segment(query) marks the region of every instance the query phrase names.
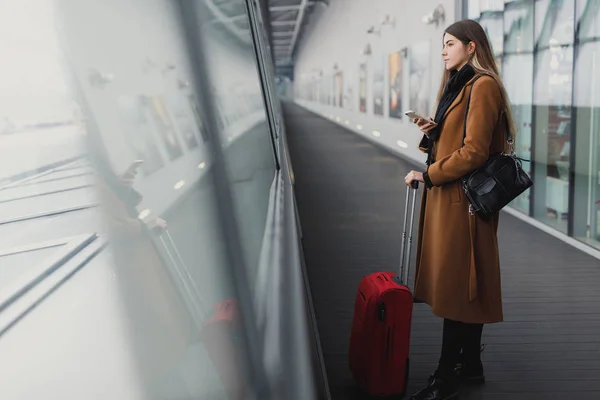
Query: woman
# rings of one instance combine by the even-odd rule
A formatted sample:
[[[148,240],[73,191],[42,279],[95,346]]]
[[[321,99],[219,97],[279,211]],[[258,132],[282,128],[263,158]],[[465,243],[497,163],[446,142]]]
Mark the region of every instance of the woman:
[[[168,385],[167,380],[184,359],[190,345],[198,340],[195,326],[166,267],[153,242],[152,235],[161,234],[167,227],[166,222],[158,217],[149,218],[146,223],[139,219],[137,207],[143,199],[142,194],[132,187],[137,173],[135,168],[131,167],[123,174],[117,175],[108,161],[107,152],[96,150],[98,154],[89,154],[97,176],[96,185],[104,212],[103,219],[111,243],[109,247],[113,256],[115,278],[120,287],[119,295],[129,324],[132,350],[138,363],[138,372],[145,381],[147,390],[156,393],[163,384]]]
[[[506,136],[504,117],[512,124],[508,98],[499,76],[490,45],[482,28],[476,21],[464,20],[447,27],[443,37],[443,55],[445,68],[438,96],[438,106],[433,120],[414,119],[424,135],[419,148],[428,154],[426,172],[410,171],[404,181],[409,185],[414,181],[424,182],[426,186],[422,201],[417,249],[417,264],[414,289],[415,300],[429,304],[434,314],[444,319],[442,350],[438,366],[426,387],[410,398],[417,400],[436,400],[456,398],[458,382],[481,383],[485,381],[480,355],[482,324],[501,322],[503,317],[497,234],[498,214],[487,220],[470,211],[469,203],[460,185],[460,178],[483,165],[491,154],[505,152]],[[469,95],[470,102],[464,142],[465,114]]]

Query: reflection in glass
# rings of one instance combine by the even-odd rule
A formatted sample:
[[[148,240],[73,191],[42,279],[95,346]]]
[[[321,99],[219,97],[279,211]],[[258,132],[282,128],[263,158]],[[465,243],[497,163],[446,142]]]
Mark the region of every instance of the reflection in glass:
[[[202,117],[201,117],[197,102],[194,95],[189,95],[188,100],[193,113],[197,128],[200,132],[204,142],[207,142],[209,138],[207,131],[202,121]]]
[[[504,43],[503,28],[503,14],[498,12],[487,12],[482,14],[479,21],[489,39],[494,55],[498,57],[502,55],[504,50],[503,47]]]
[[[261,92],[259,73],[254,51],[248,33],[244,33],[235,22],[216,20],[209,9],[198,2],[198,15],[201,25],[202,39],[211,56],[206,58],[209,76],[206,78],[211,82],[225,120],[220,134],[224,149],[225,162],[230,181],[236,217],[251,287],[253,287],[259,264],[269,200],[269,193],[275,174],[275,162],[271,137],[266,111]],[[227,3],[229,7],[245,9],[245,2],[241,0],[232,0]],[[230,50],[225,53],[222,49],[224,39],[229,43]],[[306,97],[311,94],[307,90]]]
[[[487,11],[502,11],[504,8],[504,0],[479,0],[479,2],[480,12],[483,13]]]
[[[575,9],[574,11],[575,0],[543,0],[536,2],[535,7],[536,17],[536,41],[538,46],[543,47],[562,44],[572,44],[574,40],[574,23]]]
[[[479,18],[481,12],[480,5],[480,0],[468,0],[468,18],[471,19],[475,19]]]
[[[577,144],[576,149],[574,211],[574,236],[582,241],[600,248],[600,80],[595,72],[600,65],[600,41],[583,43],[579,48],[576,61],[575,88]]]
[[[29,249],[26,251],[21,251],[15,250],[11,252],[9,248],[0,253],[0,264],[2,267],[0,270],[0,289],[3,289],[7,286],[11,286],[16,279],[24,274],[30,273],[32,269],[47,260],[60,249],[61,245],[55,245],[57,246],[34,248]]]
[[[163,96],[159,95],[155,95],[153,96],[146,96],[142,97],[142,103],[147,109],[152,116],[156,124],[156,129],[159,137],[162,142],[170,160],[174,160],[183,154],[180,142],[177,136]]]
[[[513,54],[504,56],[503,73],[503,80],[510,99],[514,122],[516,131],[515,144],[515,150],[518,156],[525,160],[531,160],[532,114],[533,109],[532,105],[533,91],[533,54],[526,54],[512,55]],[[527,215],[529,213],[531,190],[528,190],[513,201],[511,205]],[[522,164],[524,171],[531,176],[531,161],[523,161]]]
[[[252,386],[246,362],[245,332],[241,327],[236,291],[216,193],[208,134],[202,123],[202,100],[211,94],[195,92],[198,74],[190,58],[177,2],[167,0],[45,1],[25,0],[0,7],[0,44],[4,51],[0,124],[0,238],[0,287],[20,281],[34,267],[54,256],[56,250],[41,243],[83,236],[92,238],[90,244],[56,260],[52,279],[72,268],[55,292],[49,289],[46,275],[34,291],[23,285],[20,298],[0,313],[0,399],[59,399],[240,399]],[[223,70],[213,81],[222,95],[221,112],[229,159],[232,180],[240,189],[237,214],[248,226],[244,232],[245,247],[256,265],[262,243],[269,188],[274,176],[272,146],[259,140],[270,133],[264,124],[261,87],[253,70],[252,46],[248,43],[241,58],[239,47],[220,32],[214,32],[212,50],[220,55],[214,68]],[[67,379],[48,379],[48,366]],[[16,246],[33,248],[29,252],[14,252]],[[239,0],[237,9],[245,13],[245,3]],[[27,314],[21,313],[33,304],[36,308]]]
[[[536,60],[537,70],[535,75],[534,98],[536,116],[535,125],[535,140],[536,146],[534,156],[536,165],[534,177],[534,183],[536,190],[534,216],[548,224],[566,233],[567,229],[569,200],[570,147],[571,135],[571,104],[573,47],[551,47],[536,53]]]
[[[515,53],[519,54],[525,52],[533,53],[534,43],[533,37],[534,33],[534,0],[526,0],[512,3],[506,7],[504,14],[504,51],[507,53]]]
[[[579,23],[578,32],[578,37],[580,41],[584,41],[588,39],[600,37],[600,3],[596,0],[577,0],[577,16],[578,14],[577,22]]]
[[[139,96],[120,96],[116,101],[120,114],[124,124],[123,131],[128,142],[135,153],[135,159],[144,161],[141,168],[145,175],[149,175],[163,167],[164,163],[161,156],[156,143],[149,120],[143,108],[142,98]]]
[[[503,41],[502,76],[510,98],[517,131],[516,140],[516,152],[522,158],[533,162],[523,162],[524,170],[533,175],[534,187],[513,201],[511,206],[541,221],[590,245],[600,247],[600,79],[596,79],[600,58],[600,0],[536,0],[504,1],[503,23],[504,27],[503,38],[492,27],[496,13],[482,11],[492,8],[488,2],[468,1],[468,17],[480,20],[493,43]]]
[[[512,111],[516,129],[515,150],[518,156],[525,160],[531,160],[533,101],[533,37],[534,33],[533,24],[534,20],[533,5],[533,0],[514,2],[507,5],[504,15],[504,24],[505,52],[502,73],[504,83],[511,102]],[[512,202],[511,206],[528,215],[530,211],[530,199],[532,191],[536,188],[532,188],[521,195]],[[526,173],[531,176],[531,161],[523,161],[522,165]]]

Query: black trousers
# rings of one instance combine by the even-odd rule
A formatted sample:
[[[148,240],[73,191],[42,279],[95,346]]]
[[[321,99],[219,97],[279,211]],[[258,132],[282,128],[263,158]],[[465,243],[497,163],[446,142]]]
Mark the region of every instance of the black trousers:
[[[456,364],[461,363],[475,366],[481,364],[480,353],[483,324],[473,324],[444,319],[442,349],[438,368],[436,375],[447,378],[451,377]]]

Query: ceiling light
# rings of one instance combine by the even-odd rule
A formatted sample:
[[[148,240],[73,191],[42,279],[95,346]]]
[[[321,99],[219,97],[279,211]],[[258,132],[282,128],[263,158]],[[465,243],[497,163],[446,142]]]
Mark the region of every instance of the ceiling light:
[[[176,183],[175,184],[173,187],[175,190],[178,190],[182,188],[185,184],[186,183],[185,180],[181,180]]]

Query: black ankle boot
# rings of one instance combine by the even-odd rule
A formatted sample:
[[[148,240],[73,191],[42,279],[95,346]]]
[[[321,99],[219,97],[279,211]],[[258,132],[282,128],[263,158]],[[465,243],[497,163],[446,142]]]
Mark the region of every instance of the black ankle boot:
[[[443,378],[443,374],[436,373],[430,376],[428,385],[411,396],[409,400],[458,400],[458,395],[457,386],[455,380],[452,378]]]
[[[459,383],[479,385],[485,383],[485,377],[481,361],[477,363],[465,363],[457,364],[455,371],[456,378]]]
[[[454,371],[457,382],[467,384],[485,384],[485,377],[482,363],[480,357],[474,358],[474,357],[470,360],[461,352],[460,362],[456,364]],[[482,344],[480,352],[483,352],[484,347]]]

